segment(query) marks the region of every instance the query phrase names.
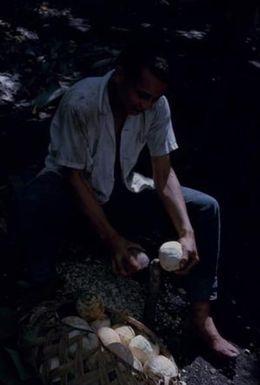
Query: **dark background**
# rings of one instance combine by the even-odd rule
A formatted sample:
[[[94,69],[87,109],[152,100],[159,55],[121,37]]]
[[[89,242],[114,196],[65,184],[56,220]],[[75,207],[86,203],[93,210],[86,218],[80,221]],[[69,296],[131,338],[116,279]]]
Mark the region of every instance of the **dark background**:
[[[259,330],[260,257],[259,248],[259,145],[258,132],[260,125],[259,105],[260,73],[259,38],[259,5],[257,1],[166,1],[132,1],[78,0],[73,2],[57,0],[47,2],[11,0],[1,9],[0,26],[1,41],[0,56],[0,185],[2,226],[0,230],[0,251],[4,257],[6,250],[6,230],[3,224],[7,217],[6,204],[15,190],[33,176],[42,166],[49,138],[49,123],[58,101],[58,96],[64,87],[87,75],[101,74],[110,68],[116,55],[133,34],[137,35],[152,28],[159,35],[171,45],[175,65],[172,84],[168,96],[172,109],[173,121],[179,147],[172,157],[172,162],[182,184],[205,191],[218,199],[222,209],[222,257],[220,267],[221,292],[220,300],[229,304],[234,300],[246,319]],[[149,168],[147,155],[143,153],[139,166],[143,171]],[[3,271],[5,263],[2,257]]]

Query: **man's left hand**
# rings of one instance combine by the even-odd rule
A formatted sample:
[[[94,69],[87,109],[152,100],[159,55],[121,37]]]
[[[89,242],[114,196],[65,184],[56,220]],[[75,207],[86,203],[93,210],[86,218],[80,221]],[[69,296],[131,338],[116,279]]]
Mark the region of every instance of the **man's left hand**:
[[[176,271],[175,270],[175,274],[180,275],[187,275],[193,267],[195,265],[199,262],[199,258],[196,245],[194,234],[189,234],[184,236],[180,237],[178,241],[181,243],[182,247],[183,255],[180,262],[180,269]]]

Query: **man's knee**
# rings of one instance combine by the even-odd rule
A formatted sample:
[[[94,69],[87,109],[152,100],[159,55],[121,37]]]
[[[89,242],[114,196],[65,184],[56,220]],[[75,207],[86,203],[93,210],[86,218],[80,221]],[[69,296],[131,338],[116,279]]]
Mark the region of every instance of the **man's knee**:
[[[213,197],[209,195],[205,194],[202,194],[205,196],[204,201],[204,203],[201,208],[201,211],[207,212],[215,216],[219,216],[220,208],[218,201]]]
[[[183,187],[183,193],[185,201],[187,205],[188,209],[194,210],[197,212],[204,213],[208,215],[219,216],[220,209],[218,201],[213,197],[212,196],[197,190],[194,190],[189,188]]]

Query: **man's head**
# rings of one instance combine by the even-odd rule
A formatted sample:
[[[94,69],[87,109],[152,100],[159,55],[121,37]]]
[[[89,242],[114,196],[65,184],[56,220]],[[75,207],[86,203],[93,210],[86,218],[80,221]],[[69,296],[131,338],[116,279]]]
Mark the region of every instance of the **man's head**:
[[[135,115],[148,109],[165,93],[169,80],[169,64],[167,59],[161,48],[157,46],[153,46],[150,44],[136,43],[128,46],[122,51],[118,58],[114,78],[117,85],[118,95],[123,106],[127,114],[131,114]]]

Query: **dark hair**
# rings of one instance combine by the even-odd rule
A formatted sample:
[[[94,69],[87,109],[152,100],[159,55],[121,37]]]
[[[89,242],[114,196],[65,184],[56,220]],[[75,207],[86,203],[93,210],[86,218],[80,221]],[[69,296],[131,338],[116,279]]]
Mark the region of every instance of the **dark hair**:
[[[148,42],[144,40],[139,41],[131,43],[122,50],[117,59],[116,64],[121,66],[124,70],[127,77],[132,80],[135,80],[139,78],[144,67],[148,68],[159,80],[168,83],[170,79],[170,66],[167,52],[165,47],[156,43]]]

